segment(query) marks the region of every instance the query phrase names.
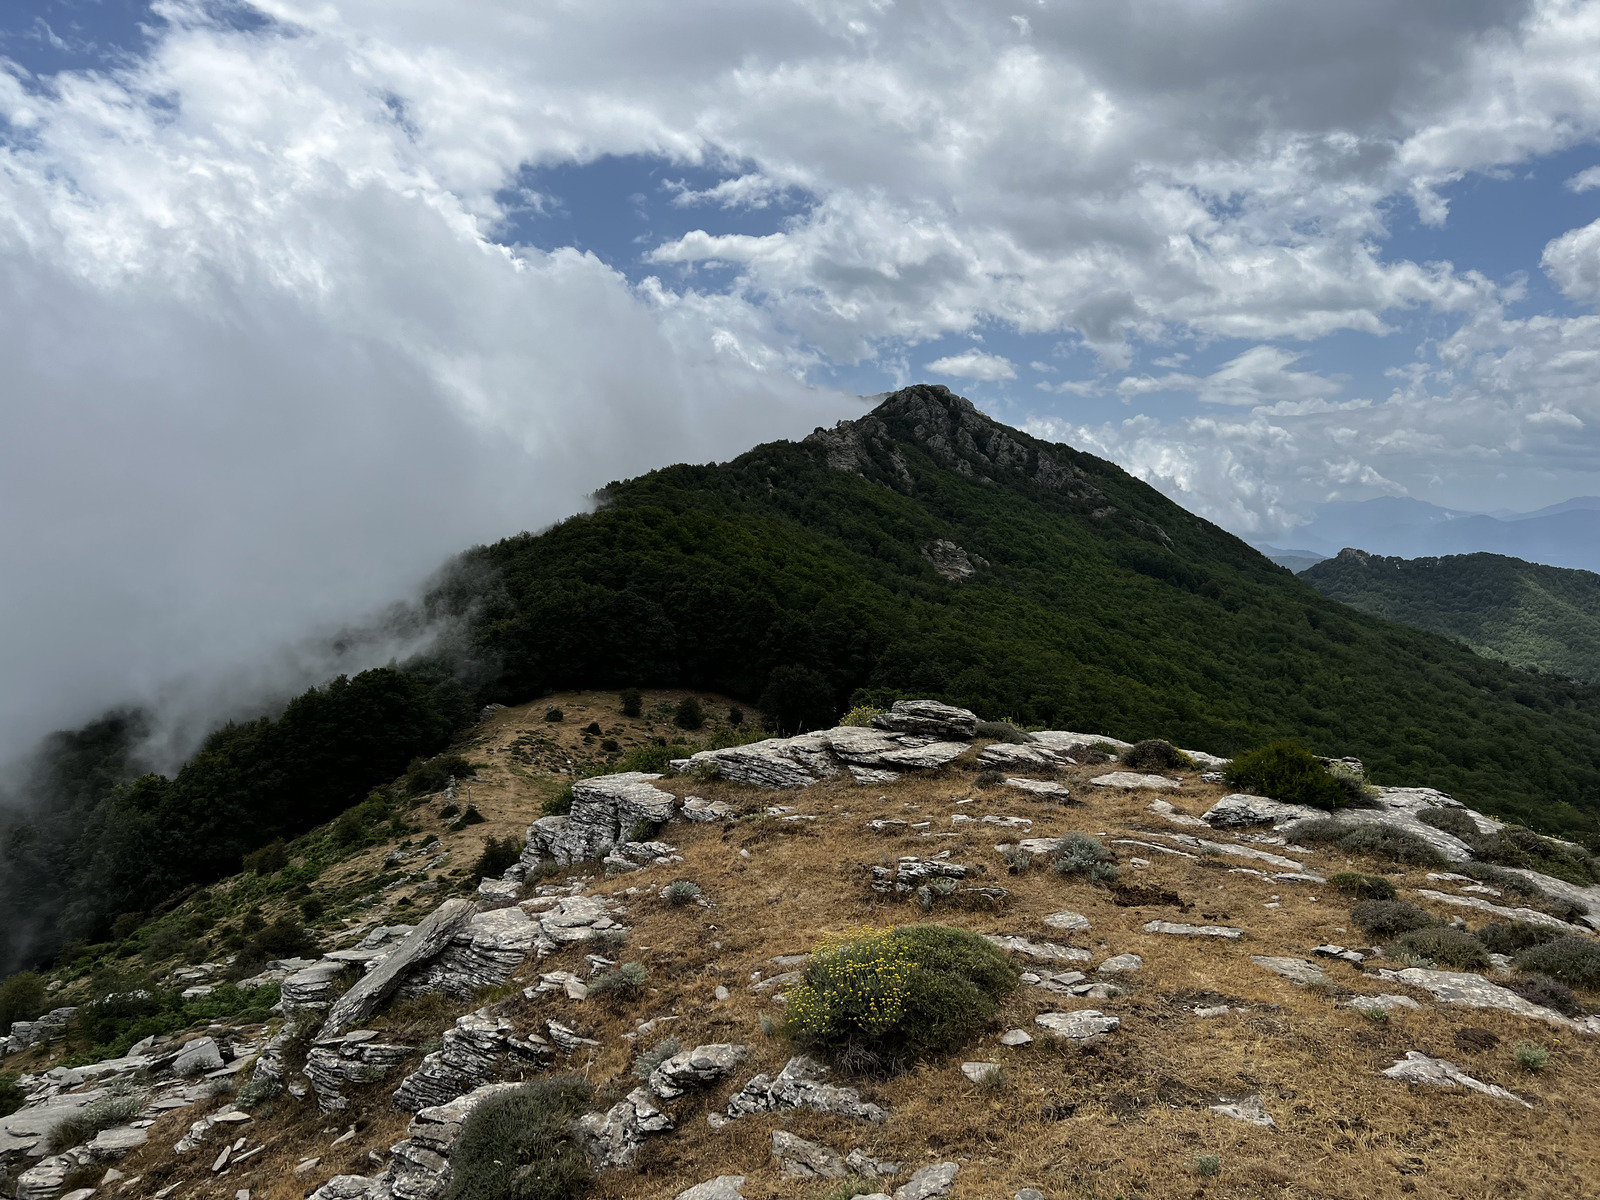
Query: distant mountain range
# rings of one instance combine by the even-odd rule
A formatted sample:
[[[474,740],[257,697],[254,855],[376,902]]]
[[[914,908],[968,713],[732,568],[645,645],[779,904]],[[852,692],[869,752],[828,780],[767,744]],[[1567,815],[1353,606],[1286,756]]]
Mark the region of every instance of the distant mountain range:
[[[1558,568],[1487,553],[1409,560],[1348,549],[1303,571],[1299,577],[1324,594],[1365,612],[1457,639],[1482,654],[1522,667],[1587,681],[1600,680],[1600,575],[1587,571]]]
[[[1389,497],[1357,502],[1338,502],[1322,505],[1311,522],[1293,532],[1292,547],[1257,545],[1268,557],[1297,573],[1349,546],[1376,555],[1411,559],[1480,553],[1498,554],[1558,567],[1600,572],[1600,497],[1578,497],[1528,513],[1474,513],[1448,509],[1416,499]]]

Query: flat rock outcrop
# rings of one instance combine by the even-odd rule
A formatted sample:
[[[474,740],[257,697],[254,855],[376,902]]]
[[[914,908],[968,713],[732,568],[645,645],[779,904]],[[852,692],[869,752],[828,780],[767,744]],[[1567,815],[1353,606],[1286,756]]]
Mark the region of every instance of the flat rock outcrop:
[[[882,1124],[888,1117],[887,1109],[861,1100],[858,1089],[826,1083],[827,1067],[807,1056],[796,1056],[789,1061],[777,1077],[759,1073],[730,1098],[727,1107],[728,1116],[735,1117],[761,1112],[801,1109],[846,1116]]]
[[[377,1081],[407,1058],[412,1047],[382,1041],[375,1030],[356,1030],[337,1037],[317,1040],[308,1053],[304,1071],[317,1095],[320,1109],[325,1112],[343,1109],[347,1103],[341,1092],[344,1087]]]
[[[547,860],[562,865],[603,858],[621,843],[633,840],[635,828],[660,826],[672,818],[677,802],[674,795],[652,785],[661,778],[660,774],[629,772],[576,781],[572,784],[573,802],[568,815],[540,817],[529,829],[520,865],[528,871]]]
[[[634,1090],[603,1114],[587,1113],[578,1120],[579,1140],[586,1154],[597,1169],[615,1169],[632,1165],[647,1136],[663,1133],[675,1128],[672,1118],[654,1105],[643,1087]]]
[[[511,1057],[530,1062],[550,1057],[550,1045],[537,1035],[518,1037],[510,1020],[490,1016],[485,1009],[458,1018],[452,1028],[443,1034],[441,1049],[426,1056],[420,1066],[404,1079],[392,1098],[396,1108],[415,1113],[473,1091],[487,1083]]]
[[[474,916],[473,902],[463,899],[447,900],[410,932],[390,955],[354,985],[330,1007],[319,1037],[329,1038],[342,1033],[366,1017],[397,988],[409,970],[439,954]]]
[[[1456,1064],[1440,1059],[1433,1058],[1416,1051],[1408,1051],[1404,1058],[1382,1072],[1388,1078],[1432,1086],[1462,1086],[1497,1098],[1510,1100],[1527,1107],[1532,1107],[1505,1088],[1478,1080],[1460,1069]]]

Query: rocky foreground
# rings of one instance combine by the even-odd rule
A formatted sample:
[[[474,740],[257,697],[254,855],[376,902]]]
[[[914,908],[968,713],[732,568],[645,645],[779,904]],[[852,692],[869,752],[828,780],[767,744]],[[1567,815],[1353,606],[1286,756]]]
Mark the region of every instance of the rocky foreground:
[[[909,701],[873,723],[697,754],[673,763],[674,775],[616,774],[576,782],[570,813],[534,821],[518,864],[414,921],[355,929],[323,959],[274,961],[258,981],[281,984],[279,1018],[267,1026],[221,1027],[137,1045],[125,1058],[23,1075],[27,1104],[0,1124],[0,1157],[17,1200],[133,1196],[437,1200],[449,1191],[452,1151],[467,1115],[487,1096],[548,1072],[579,1072],[603,1100],[581,1120],[581,1143],[600,1174],[593,1194],[704,1200],[859,1193],[902,1200],[959,1197],[1217,1194],[1278,1196],[1589,1195],[1600,1174],[1593,1138],[1600,1015],[1545,1006],[1519,993],[1508,956],[1471,971],[1390,958],[1350,921],[1350,901],[1328,885],[1334,872],[1373,871],[1446,926],[1541,925],[1584,939],[1600,928],[1600,890],[1520,868],[1521,895],[1450,868],[1472,862],[1472,845],[1422,816],[1456,809],[1484,836],[1502,826],[1427,788],[1385,788],[1330,820],[1405,833],[1431,849],[1434,862],[1401,866],[1297,835],[1329,815],[1226,790],[1214,756],[1189,750],[1195,772],[1149,774],[1109,761],[1128,743],[1058,730],[1015,741],[979,739],[973,713]],[[967,1057],[886,1079],[845,1077],[784,1042],[783,1000],[822,935],[922,919],[979,931],[1024,966],[1024,987]],[[1052,872],[1065,833],[1094,834],[1115,858],[1115,882]],[[75,1018],[66,1007],[12,1029],[2,1049],[21,1054],[46,1043]],[[93,1137],[51,1154],[52,1130],[86,1110],[100,1115]],[[1517,1065],[1526,1046],[1547,1055],[1539,1071]]]

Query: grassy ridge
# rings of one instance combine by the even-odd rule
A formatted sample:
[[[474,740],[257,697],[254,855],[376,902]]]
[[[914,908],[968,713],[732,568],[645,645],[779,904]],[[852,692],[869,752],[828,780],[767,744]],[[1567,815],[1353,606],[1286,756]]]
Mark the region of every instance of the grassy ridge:
[[[945,449],[894,412],[902,392],[878,409],[884,430],[854,472],[830,466],[823,443],[771,443],[722,466],[675,467],[608,487],[601,511],[470,552],[462,577],[495,581],[448,598],[477,608],[476,643],[502,663],[496,698],[511,699],[551,688],[643,682],[711,688],[753,699],[775,666],[798,663],[825,675],[841,707],[858,688],[885,694],[941,695],[992,716],[1233,751],[1280,736],[1299,736],[1321,752],[1360,755],[1382,782],[1434,784],[1477,806],[1552,829],[1593,830],[1600,807],[1600,709],[1594,689],[1487,662],[1448,640],[1357,612],[1320,594],[1227,533],[1177,506],[1110,463],[1012,431],[974,414],[961,419],[1026,450],[1020,464],[996,466],[996,455]],[[963,584],[942,580],[921,552],[934,539],[948,539],[989,563]],[[1066,488],[1039,483],[1039,454],[1078,474]]]
[[[1366,612],[1460,640],[1479,653],[1539,671],[1592,682],[1600,679],[1600,575],[1485,553],[1407,560],[1348,551],[1305,570],[1299,577],[1323,593]]]

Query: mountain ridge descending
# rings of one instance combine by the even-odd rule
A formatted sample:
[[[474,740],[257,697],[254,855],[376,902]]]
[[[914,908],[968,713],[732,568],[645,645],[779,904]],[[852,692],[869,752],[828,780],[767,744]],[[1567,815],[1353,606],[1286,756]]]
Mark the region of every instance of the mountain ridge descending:
[[[1589,681],[1600,679],[1600,575],[1485,553],[1412,559],[1380,556],[1351,548],[1298,574],[1321,592],[1361,610],[1457,639],[1477,651],[1523,667]]]
[[[484,696],[507,702],[548,689],[650,682],[759,698],[775,668],[794,665],[821,675],[840,710],[852,700],[929,694],[1023,724],[1121,729],[1234,751],[1284,734],[1363,759],[1388,783],[1426,774],[1471,803],[1549,828],[1591,829],[1600,806],[1600,708],[1594,689],[1489,664],[1447,640],[1366,616],[1320,595],[1232,535],[1179,506],[1108,461],[1001,425],[943,387],[917,385],[893,394],[869,414],[792,442],[772,442],[720,465],[670,467],[604,488],[597,512],[468,552],[457,564],[465,577],[492,584],[439,589],[430,603],[467,615],[477,652],[501,665]],[[939,542],[964,555],[971,570],[941,573],[931,550]]]

